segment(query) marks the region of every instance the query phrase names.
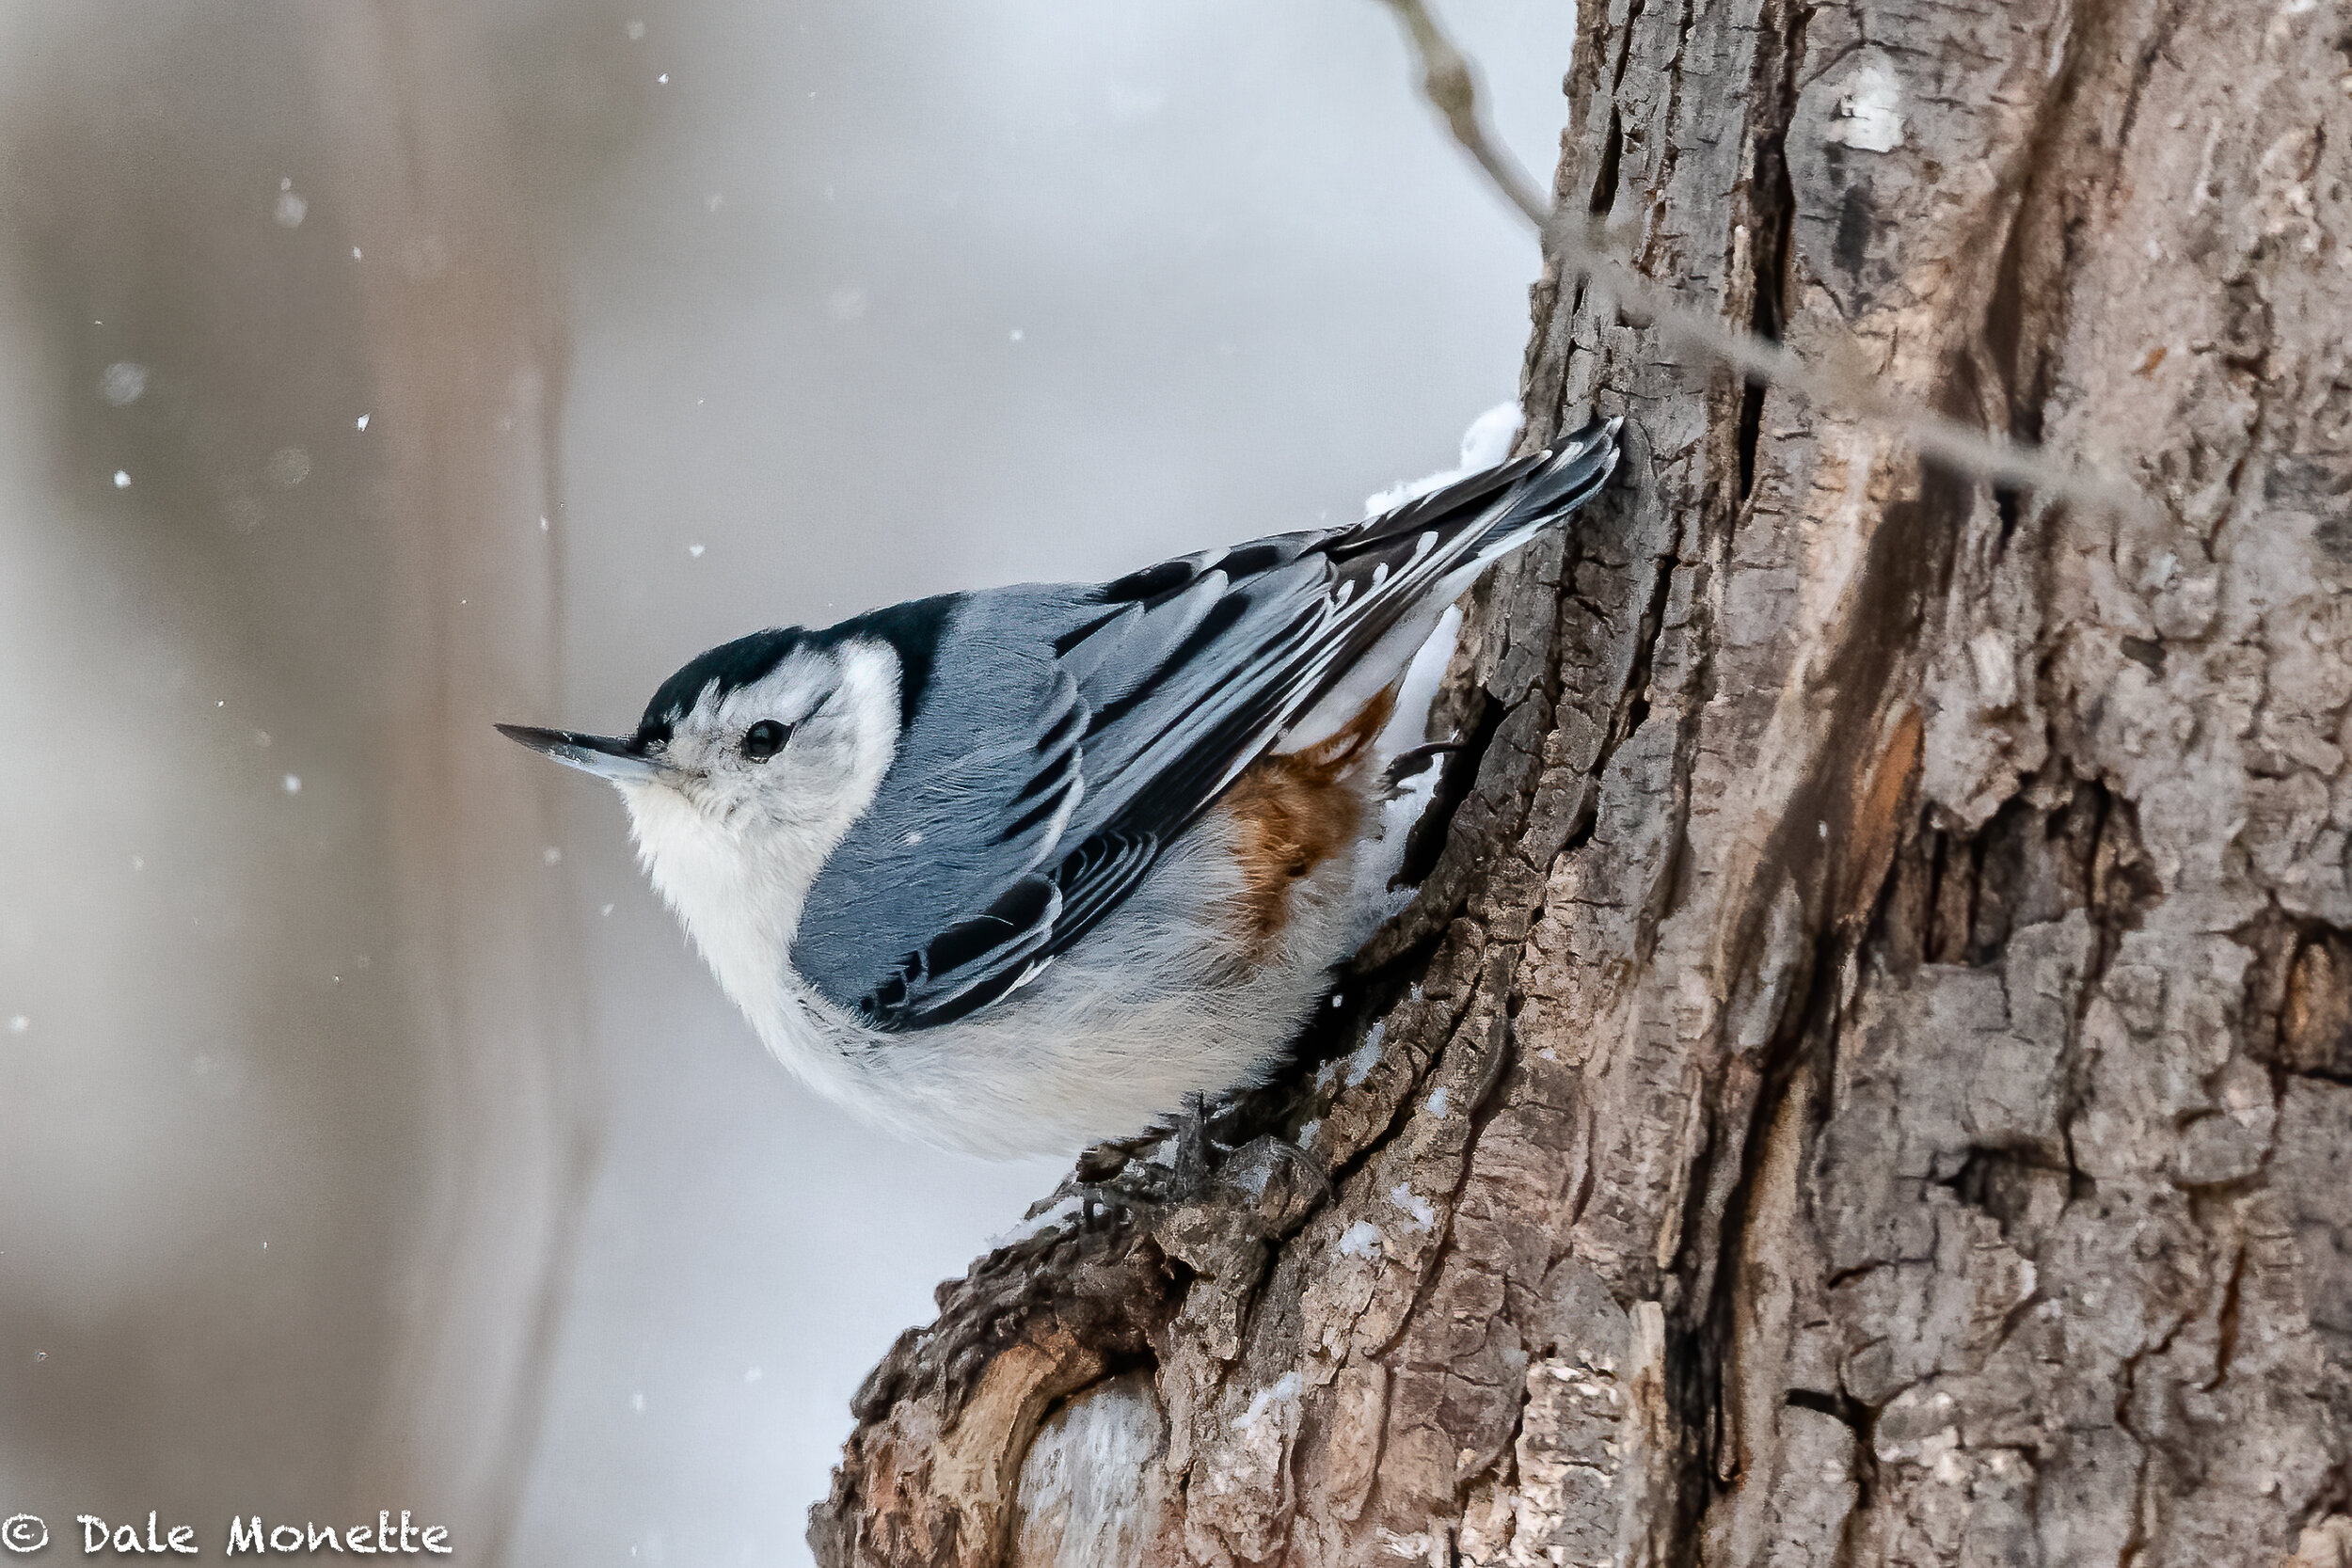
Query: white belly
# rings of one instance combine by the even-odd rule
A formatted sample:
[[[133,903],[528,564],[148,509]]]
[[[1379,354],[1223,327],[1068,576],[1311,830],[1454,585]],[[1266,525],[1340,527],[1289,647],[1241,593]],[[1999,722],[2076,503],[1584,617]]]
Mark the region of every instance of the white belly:
[[[1233,909],[1242,886],[1226,817],[1214,814],[1181,838],[1127,902],[1026,986],[969,1018],[933,1028],[890,1035],[866,1030],[795,982],[788,1002],[754,1020],[771,1051],[814,1087],[862,1117],[931,1143],[993,1157],[1071,1152],[1102,1139],[1133,1135],[1176,1110],[1192,1092],[1214,1094],[1264,1079],[1276,1067],[1329,987],[1329,971],[1363,935],[1352,892],[1359,846],[1327,859],[1292,885],[1287,926],[1262,951],[1250,952]]]

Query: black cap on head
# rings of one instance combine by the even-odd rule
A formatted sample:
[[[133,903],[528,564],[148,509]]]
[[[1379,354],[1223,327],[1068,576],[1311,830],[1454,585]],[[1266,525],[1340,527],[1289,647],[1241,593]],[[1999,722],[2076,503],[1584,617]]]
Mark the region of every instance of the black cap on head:
[[[901,723],[911,724],[932,677],[939,644],[961,595],[950,594],[863,613],[818,631],[786,626],[754,633],[710,649],[688,662],[663,683],[646,707],[633,741],[640,750],[669,741],[675,726],[715,684],[717,698],[765,678],[789,655],[799,649],[827,650],[859,637],[887,643],[895,650],[899,664]]]
[[[707,688],[716,684],[719,696],[759,680],[771,673],[787,654],[810,637],[799,628],[773,628],[745,636],[706,651],[684,665],[662,684],[646,707],[633,740],[639,750],[670,740],[675,723],[693,708]]]

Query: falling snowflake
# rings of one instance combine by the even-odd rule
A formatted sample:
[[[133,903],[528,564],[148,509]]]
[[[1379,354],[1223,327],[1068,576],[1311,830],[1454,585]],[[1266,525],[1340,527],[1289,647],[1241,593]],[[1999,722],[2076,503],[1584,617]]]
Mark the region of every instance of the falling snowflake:
[[[286,446],[274,451],[264,466],[264,476],[273,486],[281,489],[290,489],[301,483],[310,473],[312,465],[311,458],[305,449],[299,446]]]
[[[148,383],[149,372],[143,365],[128,360],[109,364],[103,372],[100,381],[100,392],[104,401],[116,406],[126,406],[135,402],[143,394]]]

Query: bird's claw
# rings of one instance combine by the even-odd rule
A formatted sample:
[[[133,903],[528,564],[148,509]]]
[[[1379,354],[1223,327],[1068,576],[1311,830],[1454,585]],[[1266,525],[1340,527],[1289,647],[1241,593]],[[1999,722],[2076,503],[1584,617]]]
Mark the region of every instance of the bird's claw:
[[[1382,773],[1381,791],[1383,800],[1393,800],[1400,794],[1408,781],[1418,776],[1439,758],[1467,750],[1467,743],[1460,741],[1443,741],[1429,743],[1402,752],[1391,760]]]

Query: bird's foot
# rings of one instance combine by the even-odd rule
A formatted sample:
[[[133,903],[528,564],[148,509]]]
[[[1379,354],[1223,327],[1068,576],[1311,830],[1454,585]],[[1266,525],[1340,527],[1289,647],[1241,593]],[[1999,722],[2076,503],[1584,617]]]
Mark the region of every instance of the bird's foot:
[[[1440,758],[1468,749],[1467,744],[1460,741],[1430,742],[1398,753],[1382,772],[1380,799],[1394,800],[1401,794],[1407,783],[1421,774]]]
[[[1209,1119],[1204,1094],[1197,1092],[1188,1095],[1170,1132],[1171,1155],[1169,1185],[1177,1202],[1187,1201],[1204,1189],[1215,1167],[1217,1147],[1210,1135]]]
[[[1193,1093],[1168,1121],[1132,1137],[1102,1142],[1080,1153],[1073,1174],[1054,1195],[1084,1194],[1102,1206],[1127,1211],[1168,1209],[1192,1201],[1206,1190],[1232,1147],[1217,1140],[1214,1126],[1236,1108],[1230,1101],[1212,1105],[1202,1094]]]
[[[1235,1099],[1213,1102],[1195,1093],[1167,1125],[1135,1138],[1103,1143],[1087,1150],[1049,1203],[1074,1196],[1089,1215],[1105,1210],[1157,1225],[1190,1211],[1200,1217],[1235,1209],[1247,1212],[1247,1228],[1266,1235],[1285,1234],[1333,1196],[1329,1173],[1310,1150],[1274,1132],[1230,1143],[1219,1138],[1223,1124],[1245,1110]]]

